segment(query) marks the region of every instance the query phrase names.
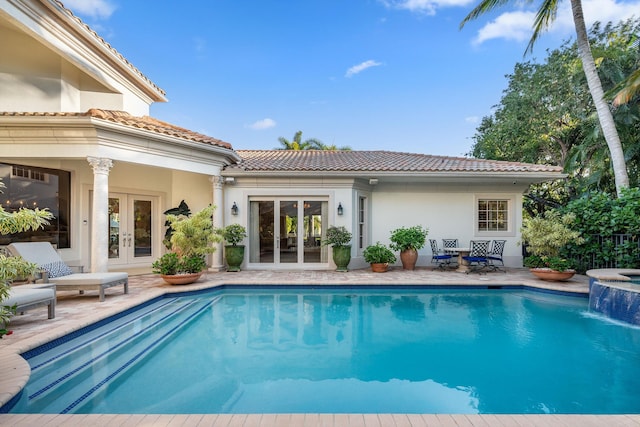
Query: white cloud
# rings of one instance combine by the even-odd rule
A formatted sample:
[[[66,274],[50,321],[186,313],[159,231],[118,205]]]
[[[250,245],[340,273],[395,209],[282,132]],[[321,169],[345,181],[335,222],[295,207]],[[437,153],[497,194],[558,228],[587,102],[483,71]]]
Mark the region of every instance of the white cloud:
[[[465,122],[467,123],[474,124],[474,125],[480,123],[480,119],[479,116],[469,116],[465,118]]]
[[[116,8],[116,6],[107,0],[64,0],[64,5],[75,14],[79,14],[89,16],[93,18],[99,18],[104,19],[109,18]]]
[[[473,41],[474,44],[479,44],[492,39],[502,39],[518,41],[528,41],[532,35],[536,9],[529,8],[524,10],[505,12],[481,28]],[[621,20],[625,20],[638,15],[640,0],[583,0],[582,4],[585,19],[588,29],[594,22],[598,21],[604,24],[610,21],[616,23]],[[575,29],[569,0],[565,0],[559,4],[557,16],[555,20],[547,31],[564,36],[574,36]]]
[[[366,61],[361,63],[357,65],[350,67],[346,72],[345,77],[349,78],[369,68],[382,65],[382,63],[372,60],[368,60]]]
[[[259,120],[255,122],[248,126],[250,128],[254,130],[262,130],[271,128],[276,126],[276,122],[272,119],[268,118],[264,118],[266,119]]]
[[[476,0],[380,0],[381,3],[390,8],[409,10],[407,11],[430,15],[434,15],[438,9],[446,7],[465,6],[478,1]]]
[[[499,38],[510,40],[521,41],[529,40],[532,35],[532,27],[535,17],[535,12],[508,12],[499,16],[494,20],[487,24],[479,30],[477,36],[473,39],[473,44],[480,44],[488,40]]]

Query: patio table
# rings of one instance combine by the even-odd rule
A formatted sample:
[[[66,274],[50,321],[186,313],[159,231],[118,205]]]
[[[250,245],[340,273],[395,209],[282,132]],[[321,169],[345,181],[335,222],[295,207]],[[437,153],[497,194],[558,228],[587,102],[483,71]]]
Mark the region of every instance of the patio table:
[[[463,273],[466,273],[470,271],[469,263],[462,257],[469,256],[471,249],[468,247],[456,247],[452,248],[447,248],[447,251],[453,252],[457,252],[458,256],[458,267],[455,271]]]

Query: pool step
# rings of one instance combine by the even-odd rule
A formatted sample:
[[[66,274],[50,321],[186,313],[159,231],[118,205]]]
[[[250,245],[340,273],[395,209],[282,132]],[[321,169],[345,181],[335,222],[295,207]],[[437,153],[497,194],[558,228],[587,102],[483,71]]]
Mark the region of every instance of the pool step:
[[[216,300],[179,299],[164,300],[145,308],[144,312],[137,312],[74,339],[65,344],[59,357],[36,357],[28,361],[33,365],[32,380],[25,392],[31,405],[39,412],[56,413],[70,413],[88,397],[104,388],[111,382],[131,369],[152,351],[170,338],[182,327],[204,312]],[[126,350],[133,347],[139,350],[134,354]],[[64,399],[58,399],[64,393]],[[59,367],[67,367],[65,371]]]

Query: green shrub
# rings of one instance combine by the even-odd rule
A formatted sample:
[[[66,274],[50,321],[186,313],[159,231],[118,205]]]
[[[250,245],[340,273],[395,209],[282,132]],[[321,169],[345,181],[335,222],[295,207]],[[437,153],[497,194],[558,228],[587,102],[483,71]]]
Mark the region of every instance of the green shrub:
[[[247,237],[246,231],[245,227],[239,224],[232,224],[225,227],[218,229],[216,232],[221,235],[228,245],[232,245],[235,246]]]
[[[570,241],[562,251],[562,255],[574,261],[575,268],[582,272],[591,268],[601,268],[605,266],[615,266],[619,268],[640,268],[640,249],[638,245],[640,236],[640,189],[636,188],[623,189],[620,198],[613,198],[607,193],[596,193],[588,194],[571,202],[560,211],[564,213],[573,213],[575,218],[571,225],[572,230],[580,232],[585,241],[580,246]],[[618,234],[626,235],[624,239],[615,239]]]
[[[391,244],[390,245],[391,249],[401,251],[412,249],[418,250],[424,247],[428,233],[428,228],[424,228],[420,225],[409,227],[403,227],[393,230],[390,237]]]
[[[325,240],[321,243],[324,245],[341,246],[346,246],[350,243],[352,238],[352,234],[343,226],[332,226],[328,227]]]
[[[395,255],[388,247],[378,242],[374,245],[370,245],[365,249],[363,253],[364,259],[367,263],[395,263],[396,259]]]
[[[157,274],[166,275],[170,275],[198,273],[205,269],[206,265],[206,262],[203,256],[196,255],[187,257],[180,257],[174,252],[165,253],[165,254],[152,263],[152,272]]]

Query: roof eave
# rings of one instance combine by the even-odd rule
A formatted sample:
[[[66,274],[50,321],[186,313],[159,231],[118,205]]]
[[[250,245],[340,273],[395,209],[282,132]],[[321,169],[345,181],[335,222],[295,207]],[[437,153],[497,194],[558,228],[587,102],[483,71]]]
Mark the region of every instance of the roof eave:
[[[373,170],[349,171],[320,171],[296,170],[248,171],[235,167],[228,167],[222,172],[222,176],[245,177],[261,177],[268,178],[291,177],[294,173],[296,177],[307,178],[316,178],[320,173],[323,177],[346,178],[375,178],[382,182],[390,182],[409,177],[415,180],[444,180],[448,181],[455,180],[463,181],[471,179],[476,180],[480,175],[483,179],[500,181],[517,180],[523,180],[534,183],[566,178],[567,174],[559,172],[543,171],[510,171],[506,172],[490,171],[380,171]]]

